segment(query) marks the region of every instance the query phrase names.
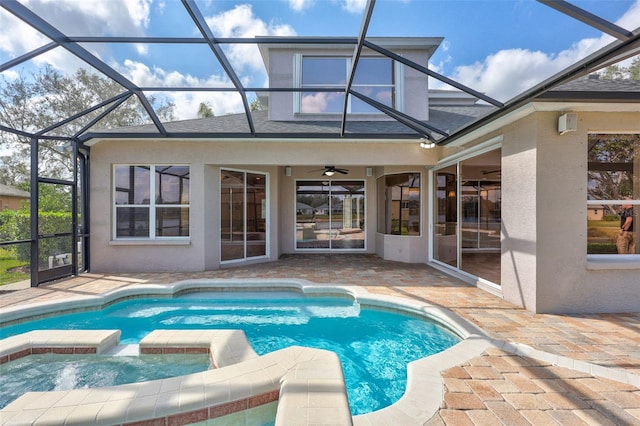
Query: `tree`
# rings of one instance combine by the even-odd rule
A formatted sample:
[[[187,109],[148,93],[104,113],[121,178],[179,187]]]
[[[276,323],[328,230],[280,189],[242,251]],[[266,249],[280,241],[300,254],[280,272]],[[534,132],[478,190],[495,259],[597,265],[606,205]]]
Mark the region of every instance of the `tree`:
[[[0,124],[11,128],[28,132],[37,132],[56,124],[71,116],[125,92],[124,88],[114,81],[84,69],[80,69],[71,76],[67,76],[49,66],[28,75],[22,73],[15,79],[10,80],[3,75],[0,81]],[[60,136],[61,140],[41,140],[39,147],[39,160],[42,168],[41,175],[56,178],[70,178],[73,163],[70,159],[71,144],[63,139],[74,135],[109,106],[105,106],[46,133],[51,136]],[[30,138],[3,131],[0,135],[0,176],[0,182],[14,186],[29,180]],[[94,125],[94,129],[115,128],[143,124],[149,121],[148,113],[134,95]],[[154,107],[158,116],[164,120],[172,120],[174,107],[173,103],[161,102],[150,96],[149,101]]]
[[[262,105],[259,99],[259,98],[256,97],[250,104],[250,111],[262,111]]]
[[[199,118],[203,118],[214,117],[215,115],[209,103],[207,102],[201,102],[199,105],[197,114]]]
[[[635,153],[640,147],[640,136],[635,134],[591,134],[589,138],[588,162],[589,166],[587,191],[590,199],[597,200],[618,200],[628,196],[633,196],[633,160]],[[611,206],[606,206],[610,214],[615,214]]]
[[[636,56],[631,62],[629,66],[627,67],[616,65],[611,65],[604,69],[600,75],[601,78],[606,79],[616,80],[623,79],[640,80],[640,56]]]

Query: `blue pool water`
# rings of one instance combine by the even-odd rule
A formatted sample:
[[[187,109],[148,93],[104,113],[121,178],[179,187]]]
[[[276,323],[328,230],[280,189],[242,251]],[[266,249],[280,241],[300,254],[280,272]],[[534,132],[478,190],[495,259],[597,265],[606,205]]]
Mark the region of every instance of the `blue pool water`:
[[[205,371],[210,367],[209,355],[147,355],[143,357],[123,356],[105,356],[87,355],[77,356],[47,354],[24,357],[0,365],[0,408],[4,407],[27,391],[47,391],[109,386],[149,380],[161,379]]]
[[[263,354],[293,345],[312,347],[336,351],[342,362],[352,414],[362,414],[380,409],[393,404],[403,395],[406,385],[406,365],[410,362],[441,351],[455,345],[460,339],[435,323],[411,316],[380,310],[362,308],[350,299],[309,297],[293,292],[224,293],[220,292],[200,292],[183,294],[172,298],[149,298],[124,300],[100,310],[63,315],[4,327],[0,330],[0,338],[37,329],[121,329],[121,343],[128,344],[138,343],[145,335],[155,329],[243,329],[256,353]]]

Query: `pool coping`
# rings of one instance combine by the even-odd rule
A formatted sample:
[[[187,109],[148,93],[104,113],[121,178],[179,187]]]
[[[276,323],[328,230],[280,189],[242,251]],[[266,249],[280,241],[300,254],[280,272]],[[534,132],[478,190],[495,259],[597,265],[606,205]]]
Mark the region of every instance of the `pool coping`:
[[[84,296],[73,299],[51,303],[39,303],[21,307],[0,309],[1,324],[16,322],[25,317],[44,316],[53,312],[97,309],[121,299],[145,296],[170,296],[185,291],[207,290],[230,291],[280,291],[291,290],[314,296],[340,296],[349,297],[363,305],[418,315],[438,322],[459,336],[462,340],[451,348],[434,355],[414,361],[408,365],[408,379],[405,393],[396,403],[375,412],[353,416],[351,420],[355,425],[392,424],[422,424],[430,419],[439,409],[443,398],[444,388],[441,371],[463,363],[481,354],[488,348],[493,346],[517,354],[550,361],[557,365],[566,366],[583,371],[633,384],[638,376],[628,374],[624,377],[617,370],[576,361],[556,356],[522,345],[513,344],[488,338],[481,329],[445,308],[424,302],[396,297],[373,294],[361,287],[315,283],[298,279],[198,279],[181,281],[169,284],[135,284],[100,295]],[[281,394],[278,398],[285,399]]]

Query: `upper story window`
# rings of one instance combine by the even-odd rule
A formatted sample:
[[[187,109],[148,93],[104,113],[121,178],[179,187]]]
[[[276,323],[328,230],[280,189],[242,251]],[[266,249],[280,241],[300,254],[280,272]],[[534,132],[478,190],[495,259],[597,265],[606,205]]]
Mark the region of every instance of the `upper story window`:
[[[114,165],[114,235],[116,239],[125,238],[156,239],[167,237],[189,237],[189,216],[190,204],[189,197],[190,167],[183,165]]]
[[[589,139],[587,188],[587,215],[588,231],[587,254],[639,254],[640,250],[638,243],[640,214],[640,134],[590,134]]]
[[[376,101],[393,108],[400,109],[400,104],[397,99],[397,91],[396,76],[399,72],[395,69],[393,60],[386,58],[371,58],[363,57],[359,59],[358,64],[352,85],[352,89]],[[300,69],[298,81],[300,87],[325,87],[343,89],[346,85],[351,64],[351,58],[336,57],[299,56],[299,65]],[[300,93],[296,102],[296,112],[303,113],[342,113],[344,102],[344,92],[316,92],[310,91]],[[380,113],[380,111],[361,100],[352,96],[349,100],[346,112],[355,114]]]

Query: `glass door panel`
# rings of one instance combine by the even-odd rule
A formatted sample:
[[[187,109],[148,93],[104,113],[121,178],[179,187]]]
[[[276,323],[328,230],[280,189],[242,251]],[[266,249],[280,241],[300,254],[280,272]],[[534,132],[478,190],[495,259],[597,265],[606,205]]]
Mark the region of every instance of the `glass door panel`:
[[[247,228],[246,241],[246,258],[257,257],[266,255],[266,184],[265,174],[247,173],[247,183],[246,187],[247,203],[247,209],[246,213],[247,217],[246,230]]]
[[[460,269],[478,277],[486,279],[496,284],[500,284],[500,265],[501,197],[501,150],[496,150],[460,162],[460,171],[464,179],[461,185],[462,196],[460,202],[461,238]]]
[[[478,230],[479,218],[479,208],[477,183],[468,181],[461,184],[461,223],[461,245],[463,249],[468,248],[478,248],[478,238],[479,234]]]
[[[453,266],[457,266],[458,245],[457,224],[457,207],[458,203],[457,188],[457,166],[453,165],[436,172],[434,182],[436,187],[434,192],[436,197],[434,204],[434,240],[433,247],[435,259]]]
[[[499,182],[482,182],[479,189],[480,209],[479,226],[480,234],[478,240],[478,247],[482,249],[500,249],[501,211],[501,183]]]
[[[331,228],[330,237],[332,249],[365,249],[364,226],[364,182],[360,181],[333,181],[331,187]]]
[[[364,181],[298,181],[296,191],[296,249],[317,249],[330,250],[365,249],[365,236],[364,232],[365,220],[365,204]]]
[[[220,237],[221,241],[221,261],[225,261],[241,259],[245,257],[244,243],[245,221],[244,210],[245,212],[244,199],[244,173],[242,172],[223,170],[221,174],[221,233]]]
[[[296,249],[328,249],[330,245],[328,234],[330,227],[330,210],[329,193],[330,189],[329,182],[323,181],[298,181],[296,191]]]

